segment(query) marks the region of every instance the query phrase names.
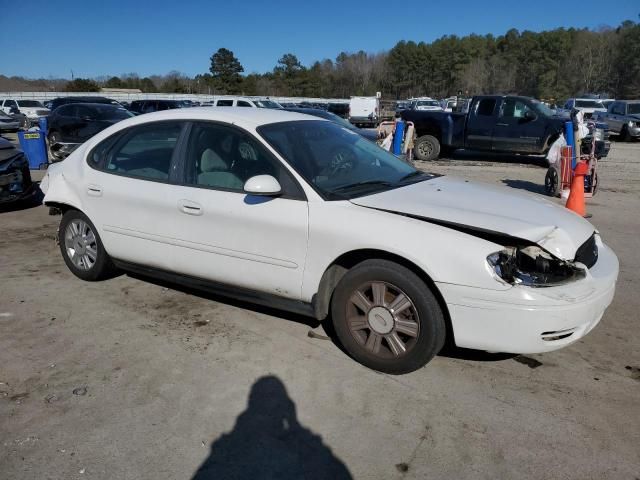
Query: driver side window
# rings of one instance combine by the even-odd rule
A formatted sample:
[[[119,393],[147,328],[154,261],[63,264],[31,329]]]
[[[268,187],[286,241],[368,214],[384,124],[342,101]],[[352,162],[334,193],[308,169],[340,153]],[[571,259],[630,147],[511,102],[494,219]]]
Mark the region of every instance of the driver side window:
[[[244,184],[250,178],[257,175],[271,175],[279,181],[284,192],[292,192],[292,187],[297,190],[296,186],[288,173],[265,149],[259,142],[250,135],[236,128],[214,123],[201,122],[193,124],[187,146],[185,166],[185,183],[189,185],[223,190],[244,193]]]
[[[502,117],[509,118],[516,118],[520,119],[525,117],[526,112],[531,111],[527,104],[520,100],[510,98],[506,98],[503,104],[502,111]]]

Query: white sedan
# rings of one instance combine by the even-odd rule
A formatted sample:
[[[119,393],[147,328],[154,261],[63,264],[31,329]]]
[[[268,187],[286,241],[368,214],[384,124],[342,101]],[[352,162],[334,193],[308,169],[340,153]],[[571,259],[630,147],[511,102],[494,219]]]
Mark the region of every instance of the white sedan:
[[[570,345],[594,328],[613,299],[618,270],[618,259],[587,220],[545,199],[499,187],[420,172],[350,130],[334,123],[302,114],[264,109],[223,109],[197,108],[165,111],[127,119],[97,134],[60,164],[52,165],[42,183],[45,204],[63,213],[59,231],[61,253],[70,270],[79,278],[91,281],[107,278],[121,270],[139,272],[332,321],[338,340],[353,358],[372,369],[397,374],[419,369],[439,352],[446,341],[465,348],[520,353],[544,352]]]

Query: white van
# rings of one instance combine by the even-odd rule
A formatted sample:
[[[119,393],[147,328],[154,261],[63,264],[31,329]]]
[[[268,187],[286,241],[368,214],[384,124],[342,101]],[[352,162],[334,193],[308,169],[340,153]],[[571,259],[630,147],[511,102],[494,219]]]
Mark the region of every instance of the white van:
[[[261,108],[265,108],[280,109],[284,107],[268,98],[259,98],[261,99],[242,97],[227,97],[216,99],[213,105],[217,107],[224,106],[242,107]]]
[[[375,97],[351,97],[349,107],[349,121],[356,126],[363,126],[376,127],[379,122],[379,113],[380,111],[379,98]]]

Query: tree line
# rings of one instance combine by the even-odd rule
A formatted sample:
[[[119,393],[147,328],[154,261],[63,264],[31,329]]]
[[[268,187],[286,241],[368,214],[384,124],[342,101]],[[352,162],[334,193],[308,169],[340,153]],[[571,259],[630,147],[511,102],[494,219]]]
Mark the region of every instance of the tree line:
[[[293,53],[284,53],[270,72],[246,74],[243,65],[230,49],[220,48],[211,56],[208,71],[192,77],[173,71],[166,75],[140,78],[136,74],[90,79],[76,79],[63,85],[67,91],[97,91],[100,87],[137,88],[145,92],[226,94],[347,98],[353,95],[373,95],[379,91],[387,98],[401,99],[416,96],[446,97],[461,91],[469,94],[512,93],[559,100],[584,93],[602,93],[618,98],[640,98],[640,23],[626,21],[616,28],[604,27],[597,30],[565,28],[539,32],[511,30],[500,36],[489,35],[445,36],[432,42],[400,41],[388,51],[377,53],[359,51],[354,53],[342,52],[334,59],[319,60],[305,67]],[[0,76],[0,91],[6,90],[3,86],[7,77]],[[35,82],[40,89],[44,80],[22,81]]]

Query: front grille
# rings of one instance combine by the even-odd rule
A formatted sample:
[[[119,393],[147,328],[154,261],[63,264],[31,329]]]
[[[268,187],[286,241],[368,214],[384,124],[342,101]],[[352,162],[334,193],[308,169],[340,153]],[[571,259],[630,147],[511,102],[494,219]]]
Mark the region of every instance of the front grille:
[[[589,268],[593,267],[597,261],[598,257],[598,247],[596,243],[595,232],[591,237],[580,246],[576,252],[575,261],[583,264]]]
[[[49,111],[45,110],[37,110],[36,113],[37,115],[42,116],[47,116],[49,113]]]

